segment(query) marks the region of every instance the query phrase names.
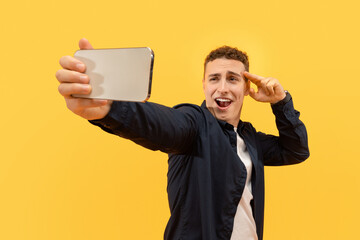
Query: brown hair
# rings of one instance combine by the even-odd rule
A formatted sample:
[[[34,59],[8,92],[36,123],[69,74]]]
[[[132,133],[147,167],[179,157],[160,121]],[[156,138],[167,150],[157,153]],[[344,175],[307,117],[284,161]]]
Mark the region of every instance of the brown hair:
[[[249,64],[248,57],[246,53],[246,52],[241,51],[236,48],[231,47],[227,46],[222,46],[210,52],[208,56],[206,57],[204,65],[204,73],[205,71],[206,65],[207,63],[216,59],[223,58],[237,60],[243,63],[246,71],[249,71]]]

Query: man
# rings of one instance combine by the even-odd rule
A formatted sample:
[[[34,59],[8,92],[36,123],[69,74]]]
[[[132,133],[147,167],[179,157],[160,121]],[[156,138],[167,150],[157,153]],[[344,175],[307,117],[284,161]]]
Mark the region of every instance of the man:
[[[264,201],[264,165],[285,165],[303,162],[309,155],[305,125],[299,120],[299,112],[294,110],[291,95],[284,90],[279,81],[273,78],[266,78],[249,73],[249,62],[246,54],[236,49],[225,46],[212,51],[205,60],[203,84],[205,102],[200,106],[189,104],[183,104],[170,108],[154,103],[113,102],[105,100],[83,99],[73,98],[72,94],[90,94],[89,78],[84,72],[86,68],[80,61],[68,56],[61,58],[60,63],[63,68],[57,72],[56,76],[60,83],[59,92],[63,95],[70,110],[110,133],[119,135],[152,150],[160,150],[169,154],[168,187],[168,194],[171,216],[165,231],[164,239],[203,239],[207,240],[218,239],[262,239],[263,231]],[[280,137],[264,134],[255,130],[251,124],[240,120],[243,98],[249,95],[257,101],[271,103]],[[92,49],[90,43],[83,38],[79,43],[80,49]],[[257,93],[250,86],[250,80],[258,87]]]

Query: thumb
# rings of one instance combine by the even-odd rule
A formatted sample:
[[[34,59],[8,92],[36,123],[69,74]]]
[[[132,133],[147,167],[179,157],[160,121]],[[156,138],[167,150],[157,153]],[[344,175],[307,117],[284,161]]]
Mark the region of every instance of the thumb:
[[[257,101],[259,98],[259,93],[256,93],[254,89],[252,88],[249,89],[249,94],[253,99]]]
[[[93,49],[92,45],[90,43],[86,38],[81,38],[83,39],[80,39],[79,43],[79,47],[82,51],[83,50]]]

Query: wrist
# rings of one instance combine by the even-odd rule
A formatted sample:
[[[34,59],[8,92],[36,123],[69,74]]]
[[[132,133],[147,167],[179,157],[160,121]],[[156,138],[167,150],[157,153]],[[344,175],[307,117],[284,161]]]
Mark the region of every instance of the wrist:
[[[280,100],[274,103],[271,103],[271,105],[276,105],[274,104],[279,105],[283,105],[288,102],[290,101],[291,97],[290,93],[286,90],[284,92],[284,97]]]

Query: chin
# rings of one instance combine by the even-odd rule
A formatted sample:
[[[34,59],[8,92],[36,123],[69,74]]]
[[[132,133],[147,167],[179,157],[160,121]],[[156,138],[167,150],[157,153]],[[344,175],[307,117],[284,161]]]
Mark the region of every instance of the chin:
[[[228,122],[229,120],[228,116],[227,116],[220,112],[217,112],[216,117],[217,119]]]

